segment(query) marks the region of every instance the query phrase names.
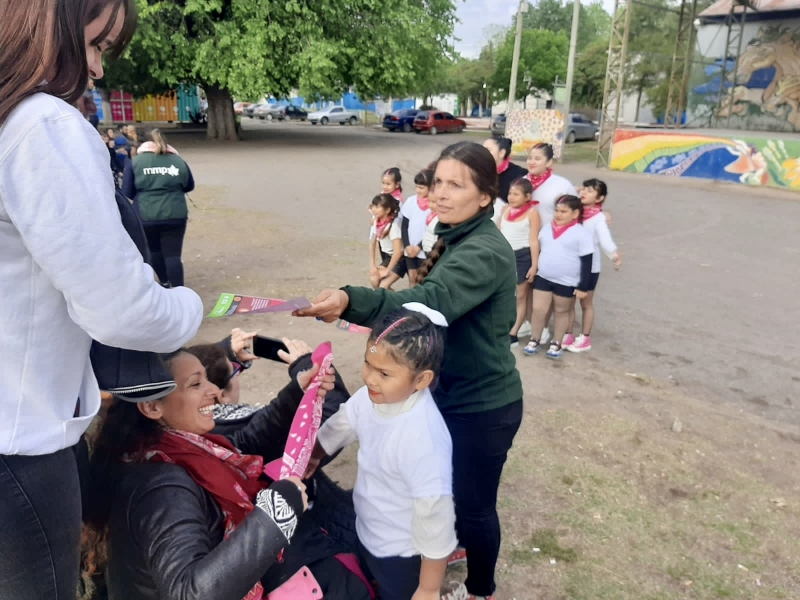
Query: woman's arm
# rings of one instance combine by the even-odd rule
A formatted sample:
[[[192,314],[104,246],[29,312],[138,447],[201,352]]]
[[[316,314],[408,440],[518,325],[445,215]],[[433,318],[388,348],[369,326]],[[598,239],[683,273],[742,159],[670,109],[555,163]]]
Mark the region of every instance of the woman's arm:
[[[16,140],[14,150],[0,155],[0,193],[5,213],[21,237],[36,266],[64,297],[70,318],[94,340],[113,347],[144,351],[169,352],[192,340],[203,318],[202,302],[196,293],[187,288],[166,289],[156,282],[152,268],[145,264],[139,251],[122,224],[115,198],[115,187],[103,145],[96,135],[89,135],[91,127],[76,112],[59,118],[36,123]],[[15,141],[14,131],[7,131],[9,144]],[[34,164],[29,158],[33,156],[39,157]]]
[[[216,545],[208,526],[208,512],[215,510],[209,504],[213,499],[199,488],[184,471],[185,477],[178,477],[131,500],[127,520],[133,542],[148,559],[149,573],[159,590],[159,597],[165,600],[241,600],[264,575],[288,543],[293,530],[284,523],[300,515],[304,509],[300,490],[290,481],[277,482],[260,494],[256,506],[229,537]],[[269,503],[279,501],[275,495],[286,501],[282,504],[284,528],[271,516]]]

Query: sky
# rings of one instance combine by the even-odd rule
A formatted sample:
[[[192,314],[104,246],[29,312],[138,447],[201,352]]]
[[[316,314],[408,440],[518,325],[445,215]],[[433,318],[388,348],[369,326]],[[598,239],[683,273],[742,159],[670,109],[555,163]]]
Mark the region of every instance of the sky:
[[[457,0],[457,15],[461,22],[456,24],[454,35],[460,40],[455,42],[456,49],[464,56],[470,58],[477,58],[484,43],[488,40],[491,26],[510,26],[519,4],[519,0]],[[614,0],[603,0],[603,5],[609,13],[614,7]]]

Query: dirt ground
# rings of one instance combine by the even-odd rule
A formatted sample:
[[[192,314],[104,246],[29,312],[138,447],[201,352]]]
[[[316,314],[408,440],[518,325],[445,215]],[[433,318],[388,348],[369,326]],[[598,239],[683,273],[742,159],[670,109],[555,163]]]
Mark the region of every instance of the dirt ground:
[[[599,171],[587,164],[565,164],[556,169],[576,183],[595,175],[609,182],[612,231],[623,253],[623,269],[616,274],[606,262],[599,290],[592,352],[567,356],[559,363],[516,355],[526,392],[525,418],[504,474],[499,504],[505,533],[498,573],[498,600],[730,598],[800,598],[800,476],[796,465],[800,439],[800,313],[797,300],[800,289],[800,195]],[[399,165],[408,188],[413,188],[413,176],[445,146],[468,135],[415,136],[355,127],[246,123],[244,142],[228,145],[208,144],[195,134],[175,134],[169,139],[190,163],[197,181],[184,255],[187,284],[199,291],[209,311],[221,291],[289,298],[347,284],[367,284],[367,203],[378,189],[382,170]],[[334,344],[336,363],[352,390],[358,389],[365,337],[283,314],[206,320],[199,338],[214,342],[236,326],[305,340],[313,345],[329,338]],[[285,368],[263,361],[241,377],[245,400],[267,403],[286,382]],[[326,470],[346,486],[354,481],[355,453],[351,448]]]

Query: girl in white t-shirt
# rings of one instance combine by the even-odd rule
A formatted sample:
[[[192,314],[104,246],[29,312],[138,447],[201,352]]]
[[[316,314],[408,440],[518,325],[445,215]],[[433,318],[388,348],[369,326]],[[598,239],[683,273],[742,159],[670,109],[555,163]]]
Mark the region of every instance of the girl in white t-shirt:
[[[392,283],[404,275],[405,263],[401,260],[404,258],[399,213],[400,206],[396,198],[388,194],[379,194],[373,198],[371,205],[372,211],[375,216],[375,234],[370,243],[370,281],[374,289],[380,287],[388,289]],[[376,261],[377,250],[379,250],[381,259],[379,267]],[[399,275],[390,280],[392,274]]]
[[[405,260],[409,281],[409,287],[416,285],[417,270],[427,256],[421,245],[425,236],[427,218],[431,211],[430,206],[429,194],[433,179],[433,171],[426,169],[417,174],[414,180],[417,193],[402,204],[401,211],[402,223],[401,227],[404,247]]]
[[[452,487],[452,441],[447,427],[433,399],[430,388],[435,386],[444,354],[444,328],[448,325],[443,315],[419,303],[410,303],[387,316],[372,330],[367,346],[362,374],[365,384],[320,429],[307,476],[315,470],[321,459],[354,442],[359,441],[357,477],[353,493],[362,566],[377,584],[379,597],[383,600],[437,600],[449,557],[457,545]]]
[[[621,264],[621,257],[616,245],[613,240],[603,209],[607,194],[607,185],[603,181],[596,179],[590,179],[583,182],[583,186],[580,191],[580,197],[583,207],[583,225],[592,236],[594,247],[591,276],[587,290],[587,296],[580,301],[582,312],[582,333],[573,340],[571,344],[564,346],[568,351],[577,353],[591,350],[591,340],[590,336],[594,319],[593,297],[600,275],[602,262],[601,249],[608,255],[617,271]],[[570,322],[570,331],[566,337],[570,337],[574,316],[574,310]]]
[[[554,336],[547,354],[548,358],[559,359],[563,353],[561,341],[566,334],[575,297],[585,298],[589,285],[594,247],[591,235],[581,224],[583,218],[581,201],[577,196],[565,195],[556,201],[553,223],[543,227],[539,234],[540,250],[537,275],[534,280],[532,332],[541,332],[552,304],[555,314]],[[532,338],[523,351],[529,355],[536,354],[541,344],[540,339]]]
[[[394,197],[398,202],[401,207],[404,202],[402,191],[402,176],[398,167],[393,167],[383,172],[381,179],[381,193],[388,194]],[[371,213],[370,241],[375,237],[376,229],[375,225],[376,219],[370,203],[367,210]]]
[[[538,203],[536,206],[541,218],[542,227],[550,224],[553,220],[554,208],[557,200],[564,195],[576,196],[577,192],[574,186],[567,179],[553,173],[553,168],[554,153],[552,145],[545,143],[540,143],[533,146],[529,153],[527,161],[528,173],[527,177],[532,184],[534,189],[532,199]]]
[[[532,308],[531,295],[531,284],[537,271],[539,247],[540,216],[535,208],[536,202],[532,200],[533,186],[527,178],[521,178],[511,184],[508,194],[508,204],[503,211],[499,225],[501,232],[511,246],[515,254],[517,275],[516,303],[517,307],[517,319],[510,333],[510,344],[512,348],[519,346],[518,331],[525,321],[530,318]]]

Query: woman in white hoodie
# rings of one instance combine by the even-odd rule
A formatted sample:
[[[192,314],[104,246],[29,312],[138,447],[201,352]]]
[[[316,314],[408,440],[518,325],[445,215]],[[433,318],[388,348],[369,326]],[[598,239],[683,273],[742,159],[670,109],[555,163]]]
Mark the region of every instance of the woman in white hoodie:
[[[74,600],[78,575],[81,504],[78,472],[73,448],[100,407],[100,394],[88,354],[93,339],[112,347],[159,352],[173,351],[194,337],[202,318],[202,303],[195,293],[185,288],[168,290],[160,286],[122,225],[105,146],[95,130],[72,105],[80,98],[89,80],[103,77],[102,56],[107,51],[118,56],[133,36],[136,21],[135,0],[0,0],[0,298],[0,566],[0,600],[45,598]]]

